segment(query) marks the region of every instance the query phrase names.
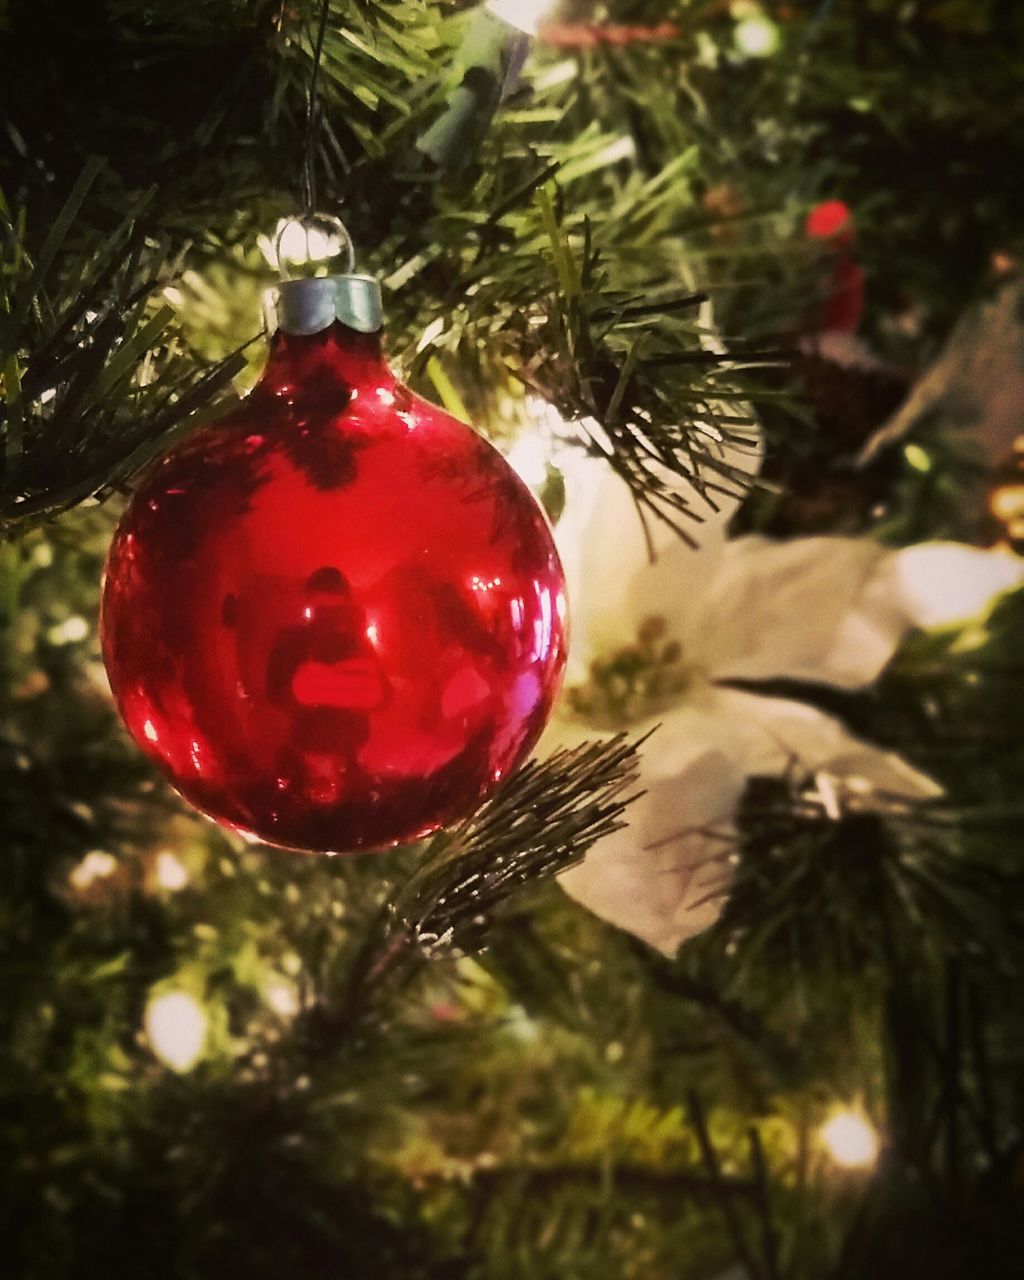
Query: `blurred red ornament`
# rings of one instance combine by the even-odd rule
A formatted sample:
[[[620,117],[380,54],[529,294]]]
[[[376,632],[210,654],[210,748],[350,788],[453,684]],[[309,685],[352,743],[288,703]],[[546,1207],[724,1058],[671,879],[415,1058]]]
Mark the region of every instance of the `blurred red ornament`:
[[[133,737],[187,800],[215,820],[275,845],[325,852],[383,847],[422,836],[467,813],[524,759],[543,728],[563,672],[566,645],[564,579],[547,522],[536,500],[496,450],[468,427],[400,385],[383,361],[380,332],[360,332],[336,320],[314,333],[278,332],[261,382],[236,409],[169,451],[147,474],[117,530],[107,563],[101,621],[104,656],[115,699]]]
[[[828,200],[820,203],[811,210],[805,221],[805,232],[810,239],[826,240],[834,251],[833,265],[816,325],[818,331],[852,333],[858,328],[865,304],[865,274],[854,258],[855,232],[851,211],[842,200]]]
[[[808,213],[805,224],[806,233],[810,238],[828,239],[844,247],[852,247],[855,237],[851,211],[844,201],[834,199],[820,202]]]

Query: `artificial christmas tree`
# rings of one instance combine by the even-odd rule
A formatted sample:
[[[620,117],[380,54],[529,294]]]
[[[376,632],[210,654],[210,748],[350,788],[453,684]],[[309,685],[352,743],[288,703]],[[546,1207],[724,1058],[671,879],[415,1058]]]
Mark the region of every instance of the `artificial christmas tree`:
[[[993,527],[985,496],[1018,431],[979,316],[1012,317],[1022,196],[1005,178],[1021,148],[1021,16],[1013,4],[576,2],[551,7],[527,44],[510,9],[443,0],[12,2],[0,14],[6,73],[0,108],[0,663],[0,990],[1,1272],[25,1280],[95,1277],[532,1280],[861,1280],[1016,1276],[1021,1248],[1021,734],[1021,561]],[[99,650],[99,579],[117,522],[156,459],[181,456],[262,401],[257,316],[282,218],[341,214],[385,300],[394,375],[435,414],[476,424],[550,503],[578,625],[549,739],[477,807],[422,840],[365,856],[302,858],[244,840],[192,813],[119,726]],[[386,693],[346,561],[311,558],[262,696],[290,714],[306,783],[337,784],[316,742],[357,741]],[[857,339],[874,364],[806,377],[837,245],[806,237],[807,214],[833,200],[853,210],[863,300]],[[479,474],[448,459],[420,490],[379,478],[387,538],[443,517],[435,495]],[[415,583],[393,596],[420,619],[401,647],[428,685],[448,682],[431,606]],[[188,625],[212,559],[191,561],[169,551],[164,625],[202,643]],[[336,543],[314,485],[263,539],[284,553],[313,515]],[[275,593],[251,591],[237,612],[217,595],[222,649]],[[210,736],[231,729],[219,692],[194,700]],[[999,369],[1013,368],[1013,325],[999,321]],[[160,628],[134,649],[132,662],[162,659]],[[473,696],[451,703],[458,731],[473,732]],[[204,531],[193,518],[170,527],[183,545]],[[257,723],[253,751],[281,746]],[[531,538],[500,537],[510,558]]]

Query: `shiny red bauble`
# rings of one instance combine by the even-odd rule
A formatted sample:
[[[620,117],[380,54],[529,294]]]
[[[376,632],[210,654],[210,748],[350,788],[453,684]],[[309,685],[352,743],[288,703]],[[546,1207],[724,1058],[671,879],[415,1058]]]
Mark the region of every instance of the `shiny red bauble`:
[[[814,325],[818,332],[855,333],[859,327],[865,304],[865,274],[855,257],[856,236],[852,212],[842,200],[821,201],[811,209],[805,221],[805,232],[810,239],[825,241],[832,249],[832,264],[829,280],[825,286],[819,314]]]
[[[424,835],[468,813],[523,760],[543,729],[564,668],[566,639],[564,580],[549,526],[535,499],[499,453],[472,430],[402,386],[384,363],[379,334],[366,335],[337,322],[311,337],[277,333],[261,382],[237,408],[168,452],[146,475],[116,532],[106,568],[101,617],[104,658],[116,702],[132,735],[183,796],[216,821],[272,844],[324,852],[383,847]]]

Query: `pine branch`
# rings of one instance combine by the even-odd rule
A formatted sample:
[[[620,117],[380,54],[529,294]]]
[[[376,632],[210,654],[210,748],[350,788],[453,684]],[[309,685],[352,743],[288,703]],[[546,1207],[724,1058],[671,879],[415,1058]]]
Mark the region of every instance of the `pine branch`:
[[[746,1238],[733,1198],[733,1190],[725,1179],[709,1132],[703,1107],[696,1091],[691,1091],[688,1100],[688,1108],[708,1178],[733,1245],[736,1255],[750,1280],[766,1280],[767,1272],[756,1260]]]
[[[644,288],[627,285],[630,269],[616,240],[616,228],[588,213],[568,213],[561,189],[545,181],[551,169],[536,169],[509,197],[489,172],[473,194],[476,202],[498,202],[500,215],[476,220],[442,210],[404,245],[405,256],[385,283],[402,290],[411,280],[432,295],[427,343],[412,336],[426,312],[398,312],[396,327],[417,350],[414,371],[437,357],[470,392],[464,399],[471,405],[487,397],[485,383],[494,371],[480,366],[481,351],[499,359],[505,379],[552,405],[566,422],[575,424],[578,445],[609,464],[631,489],[642,513],[669,523],[692,542],[692,529],[725,499],[743,496],[750,484],[749,472],[728,459],[756,450],[760,431],[749,404],[754,388],[748,369],[780,362],[780,353],[744,347],[740,354],[707,350],[697,310],[705,296],[682,287],[668,273],[650,279]]]
[[[680,203],[678,156],[661,167],[636,149],[642,122],[628,135],[593,120],[578,134],[517,121],[514,103],[497,121],[469,181],[438,188],[409,171],[405,158],[443,95],[464,14],[449,20],[429,5],[368,2],[332,5],[324,43],[317,159],[325,208],[341,203],[368,270],[380,269],[391,289],[402,291],[390,305],[393,346],[415,347],[428,323],[451,316],[443,334],[423,347],[416,367],[424,367],[435,350],[456,357],[456,385],[483,425],[493,416],[503,381],[518,380],[579,425],[582,446],[605,457],[634,492],[641,512],[666,521],[693,542],[692,526],[722,498],[744,492],[749,478],[720,460],[723,448],[743,449],[754,435],[742,365],[760,361],[758,350],[721,358],[702,349],[693,310],[699,300],[674,259],[654,244],[637,256],[636,231],[676,220]],[[162,182],[146,220],[164,229],[176,251],[198,237],[192,261],[249,234],[296,182],[275,157],[298,153],[319,0],[305,0],[291,7],[261,3],[235,52],[238,76],[210,86],[197,134],[159,174],[117,157],[133,178]],[[120,484],[136,465],[120,467],[121,457],[64,447],[50,432],[37,432],[41,476],[7,498],[33,501],[19,517],[44,515],[81,501],[104,483]],[[171,7],[157,6],[152,22],[163,33],[158,61],[169,74],[181,58],[210,54],[221,34],[198,15],[177,21]],[[124,291],[99,272],[75,282],[76,296],[107,323],[89,336],[94,361],[104,360],[104,345],[130,343],[139,331],[117,333]],[[161,341],[194,372],[196,396],[205,403],[223,383],[220,368],[202,369],[146,311],[151,350]],[[206,164],[235,176],[228,220],[194,192]],[[574,91],[557,85],[523,90],[541,117],[557,118],[573,100]],[[152,439],[143,404],[116,419],[137,424],[136,443]],[[653,171],[608,199],[625,165],[643,177],[640,160]],[[46,333],[31,333],[20,344],[34,356]],[[66,335],[71,356],[84,335],[81,322]],[[58,444],[64,457],[61,474],[44,454]],[[44,419],[75,409],[51,400]]]
[[[996,812],[944,802],[920,805],[874,794],[868,803],[846,796],[839,816],[826,812],[807,777],[795,774],[787,780],[759,780],[750,787],[743,811],[742,861],[719,930],[737,942],[738,955],[748,963],[765,963],[798,953],[804,974],[820,967],[854,974],[868,960],[883,965],[887,960],[885,920],[905,938],[926,937],[936,953],[961,953],[969,965],[993,965],[1008,972],[1019,963],[1019,939],[1023,932],[1020,869],[1004,857],[1024,828],[1024,806],[1009,805]]]
[[[152,192],[140,198],[103,244],[83,247],[75,232],[86,197],[103,166],[96,161],[87,165],[36,257],[30,251],[24,215],[11,212],[0,193],[0,234],[7,247],[0,320],[0,367],[3,377],[0,419],[0,534],[10,534],[124,483],[180,429],[221,396],[244,363],[239,353],[207,367],[194,360],[171,325],[171,308],[158,305],[153,296],[168,281],[170,265],[166,249],[150,240],[139,219],[152,213]]]
[[[572,750],[559,750],[543,761],[531,760],[470,818],[432,841],[424,862],[371,923],[350,966],[344,991],[324,1006],[309,1011],[308,1036],[312,1046],[335,1042],[352,1028],[386,985],[408,982],[432,958],[479,950],[486,945],[490,921],[518,890],[558,874],[580,860],[596,841],[622,827],[625,808],[640,794],[632,791],[638,775],[638,745],[619,735],[607,742],[587,742]]]
[[[434,850],[394,904],[395,914],[427,956],[450,949],[472,951],[484,946],[491,917],[521,887],[556,875],[579,861],[596,841],[622,828],[625,809],[639,793],[631,791],[638,777],[637,745],[620,734],[609,742],[588,742],[572,750],[561,749],[543,761],[532,760],[471,818],[435,841]]]
[[[757,1196],[757,1186],[751,1178],[719,1173],[716,1178],[702,1172],[669,1168],[648,1168],[641,1164],[622,1162],[599,1168],[570,1164],[509,1166],[505,1164],[473,1170],[472,1183],[492,1194],[500,1194],[510,1181],[542,1194],[568,1186],[610,1182],[618,1191],[627,1194],[652,1193],[703,1200],[717,1197],[724,1186],[729,1194],[747,1199]]]

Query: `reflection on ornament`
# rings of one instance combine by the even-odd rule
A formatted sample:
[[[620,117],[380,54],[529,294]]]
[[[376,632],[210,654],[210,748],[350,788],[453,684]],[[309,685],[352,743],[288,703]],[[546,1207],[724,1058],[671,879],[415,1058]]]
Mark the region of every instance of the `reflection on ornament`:
[[[530,488],[536,492],[543,487],[548,475],[548,466],[549,450],[546,440],[539,432],[527,430],[518,437],[506,456],[509,464]]]
[[[319,225],[314,221],[301,220],[295,216],[279,219],[273,237],[258,236],[257,244],[267,263],[275,270],[281,270],[283,264],[296,264],[324,261],[338,256],[345,247],[346,241],[343,235],[329,224]]]
[[[208,1021],[204,1008],[190,995],[179,990],[153,997],[147,1005],[144,1019],[145,1031],[155,1056],[174,1071],[184,1073],[191,1069],[200,1058],[206,1041]]]
[[[544,19],[554,6],[552,0],[488,0],[486,7],[493,14],[517,29],[530,35],[536,35],[539,27]]]
[[[1011,455],[994,473],[988,496],[988,507],[991,514],[998,523],[1007,545],[1019,554],[1024,554],[1024,434],[1015,440]]]
[[[292,848],[332,852],[384,847],[420,837],[471,811],[526,755],[539,736],[559,685],[566,655],[564,580],[549,527],[539,504],[497,451],[468,427],[400,385],[383,360],[380,331],[354,328],[333,317],[340,302],[366,303],[373,282],[361,276],[292,281],[282,287],[283,319],[305,327],[276,334],[262,381],[234,411],[173,448],[148,473],[122,520],[108,557],[100,630],[111,688],[128,727],[143,750],[197,808],[245,836]]]
[[[170,892],[178,892],[187,886],[189,879],[188,873],[184,865],[171,850],[161,850],[157,856],[155,863],[155,877],[160,887]]]
[[[878,1156],[880,1143],[876,1131],[862,1114],[849,1109],[845,1109],[833,1115],[821,1128],[820,1137],[833,1162],[845,1168],[868,1168],[874,1164]]]
[[[90,851],[70,873],[68,879],[72,887],[80,891],[88,890],[96,881],[110,877],[118,868],[117,860],[110,854],[104,851]]]

